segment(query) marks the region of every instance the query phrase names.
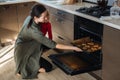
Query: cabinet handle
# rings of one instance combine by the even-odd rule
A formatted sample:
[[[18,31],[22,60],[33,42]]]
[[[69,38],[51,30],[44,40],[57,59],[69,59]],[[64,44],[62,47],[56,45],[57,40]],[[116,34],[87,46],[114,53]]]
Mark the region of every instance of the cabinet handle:
[[[65,16],[65,12],[62,11],[58,11],[57,13],[58,15]]]
[[[64,40],[66,40],[60,36],[58,36],[59,39]]]

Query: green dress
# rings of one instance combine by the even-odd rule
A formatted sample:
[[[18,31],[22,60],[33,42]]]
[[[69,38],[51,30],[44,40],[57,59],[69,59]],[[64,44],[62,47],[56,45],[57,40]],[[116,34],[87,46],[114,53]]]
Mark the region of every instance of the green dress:
[[[24,23],[20,32],[18,35],[17,39],[16,40],[15,46],[14,57],[16,65],[16,73],[20,73],[22,77],[22,78],[26,79],[37,78],[37,74],[40,67],[39,61],[43,51],[43,45],[48,47],[49,48],[53,49],[54,47],[55,49],[56,44],[57,43],[53,41],[44,36],[40,30],[39,31],[40,25],[39,27],[36,23],[32,22],[31,26],[28,28],[27,26],[30,21],[31,17],[29,15],[24,22]]]

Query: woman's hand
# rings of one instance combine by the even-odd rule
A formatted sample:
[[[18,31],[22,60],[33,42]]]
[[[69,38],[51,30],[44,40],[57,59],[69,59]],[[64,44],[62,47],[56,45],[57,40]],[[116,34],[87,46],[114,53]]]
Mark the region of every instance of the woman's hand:
[[[74,50],[78,52],[82,52],[82,49],[78,48],[79,47],[74,47]]]
[[[61,44],[57,44],[56,47],[58,49],[70,50],[74,50],[78,52],[79,52],[83,51],[79,48],[74,46],[65,45]]]

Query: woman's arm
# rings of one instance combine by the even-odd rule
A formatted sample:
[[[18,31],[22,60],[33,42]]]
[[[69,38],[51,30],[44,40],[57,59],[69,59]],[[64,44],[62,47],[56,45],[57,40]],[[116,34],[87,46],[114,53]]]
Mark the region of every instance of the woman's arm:
[[[65,45],[61,44],[57,44],[56,47],[58,49],[70,50],[81,51],[83,51],[79,48],[74,46]]]

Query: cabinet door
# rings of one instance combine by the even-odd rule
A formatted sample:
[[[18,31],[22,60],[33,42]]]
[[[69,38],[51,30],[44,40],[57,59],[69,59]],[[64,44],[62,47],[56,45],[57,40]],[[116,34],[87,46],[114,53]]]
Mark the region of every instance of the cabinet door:
[[[104,27],[103,40],[103,65],[102,72],[103,80],[120,80],[120,68],[119,70],[120,66],[120,30],[115,29],[108,26],[106,26]]]
[[[16,5],[3,5],[1,6],[0,7],[0,28],[8,29],[9,30],[18,32],[18,22],[16,9]]]
[[[64,42],[66,45],[66,42],[70,42],[69,43],[73,40],[74,32],[74,26],[73,28],[74,22],[74,15],[66,12],[64,11],[59,10],[48,6],[46,6],[46,7],[50,14],[50,21],[52,25],[52,31],[60,35],[61,37],[60,36],[59,38],[63,37],[62,38],[64,37],[64,41],[62,43]],[[57,38],[59,37],[57,37],[55,37]]]
[[[53,32],[53,40],[58,43],[60,43],[70,45],[71,44],[68,38],[66,38],[66,37],[55,32]]]
[[[29,2],[31,3],[27,3],[17,4],[17,13],[19,25],[19,31],[26,17],[29,15],[31,7],[34,5],[34,2]]]
[[[74,21],[74,15],[70,13],[60,10],[50,7],[46,6],[46,7],[50,14],[53,14],[63,18],[67,20]]]
[[[51,20],[52,28],[53,32],[55,32],[61,35],[61,36],[65,36],[68,40],[68,41],[72,41],[73,39],[73,32],[74,34],[73,27],[73,22],[69,20],[67,20],[59,16],[52,14],[51,15]]]

